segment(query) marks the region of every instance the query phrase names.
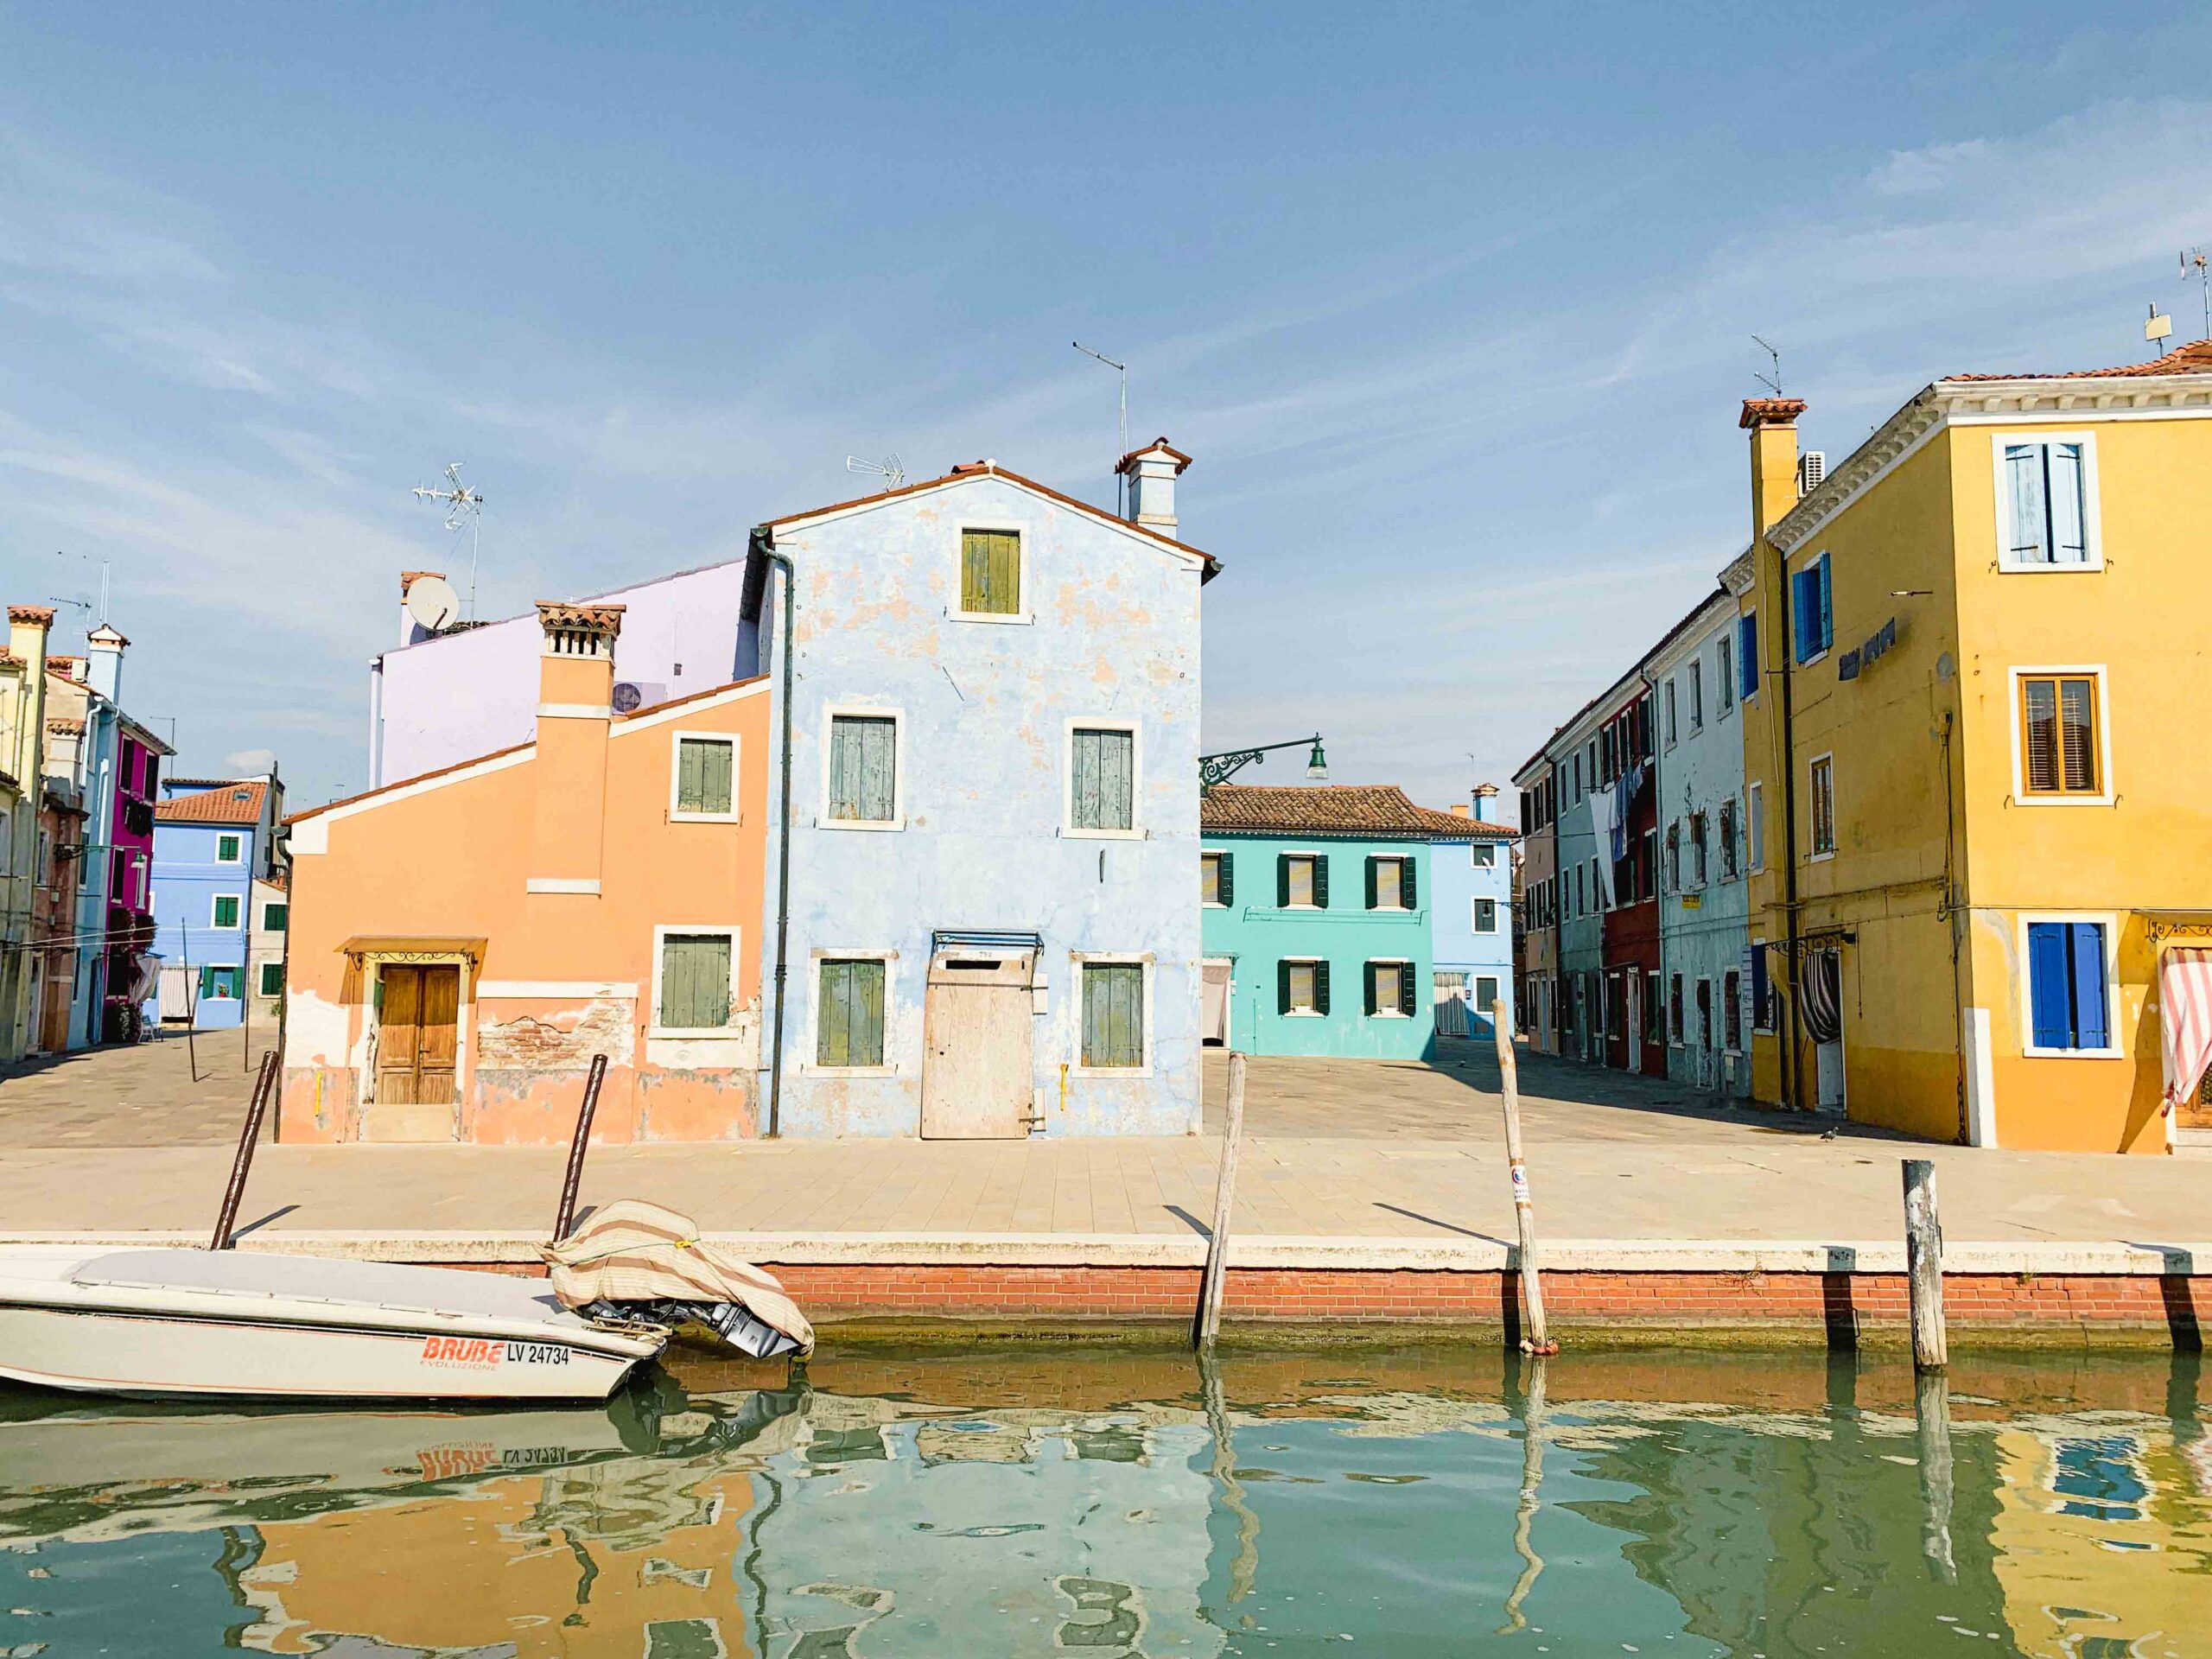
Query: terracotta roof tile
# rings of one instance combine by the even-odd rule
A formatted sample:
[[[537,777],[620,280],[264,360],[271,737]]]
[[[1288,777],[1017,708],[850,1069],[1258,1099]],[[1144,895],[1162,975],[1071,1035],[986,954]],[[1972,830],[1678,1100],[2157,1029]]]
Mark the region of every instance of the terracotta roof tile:
[[[1207,833],[1371,835],[1414,839],[1512,840],[1518,836],[1514,828],[1415,805],[1397,785],[1332,785],[1281,786],[1219,785],[1204,794],[1201,809],[1202,829]]]
[[[1999,373],[1963,373],[1943,377],[1946,383],[2029,379],[2073,379],[2145,377],[2177,373],[2212,373],[2212,338],[2189,342],[2159,358],[2147,361],[2100,369],[2054,372]]]
[[[267,789],[265,782],[237,782],[163,799],[156,805],[155,814],[156,823],[210,823],[254,826],[260,821]]]

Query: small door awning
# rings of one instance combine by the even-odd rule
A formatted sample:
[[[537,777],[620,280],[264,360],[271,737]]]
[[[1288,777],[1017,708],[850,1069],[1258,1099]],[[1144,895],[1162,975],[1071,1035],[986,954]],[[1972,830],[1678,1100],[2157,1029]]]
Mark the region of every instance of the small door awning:
[[[473,965],[480,963],[488,941],[483,938],[390,935],[355,935],[339,947],[340,952],[349,957],[394,960],[448,960],[458,956],[466,957]]]

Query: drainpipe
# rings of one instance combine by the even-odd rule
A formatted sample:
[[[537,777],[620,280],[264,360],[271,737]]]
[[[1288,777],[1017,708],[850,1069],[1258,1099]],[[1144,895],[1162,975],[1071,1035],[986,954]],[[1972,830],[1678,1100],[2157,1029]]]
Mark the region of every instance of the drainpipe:
[[[784,596],[783,623],[776,639],[781,657],[779,698],[779,801],[775,953],[773,963],[773,1027],[772,1036],[766,1138],[779,1138],[787,971],[791,818],[793,647],[796,601],[796,570],[790,558],[774,550],[772,527],[763,524],[751,531],[751,550],[781,570]]]
[[[1784,998],[1786,1105],[1794,1109],[1803,1110],[1801,999],[1804,964],[1801,956],[1794,718],[1795,618],[1789,594],[1787,559],[1778,547],[1764,543],[1771,550],[1781,574],[1781,626],[1775,630],[1781,650],[1781,716],[1784,859],[1784,904],[1789,991]]]

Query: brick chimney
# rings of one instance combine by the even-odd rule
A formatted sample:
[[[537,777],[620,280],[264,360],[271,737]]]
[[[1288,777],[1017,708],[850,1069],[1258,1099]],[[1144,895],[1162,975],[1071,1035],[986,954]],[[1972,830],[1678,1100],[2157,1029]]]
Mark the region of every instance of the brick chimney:
[[[1759,538],[1796,505],[1798,499],[1798,459],[1796,420],[1808,407],[1802,400],[1785,397],[1746,398],[1743,404],[1738,426],[1751,434],[1751,498],[1754,541]]]
[[[1115,471],[1128,479],[1127,516],[1130,523],[1173,539],[1179,528],[1174,500],[1175,481],[1191,463],[1191,458],[1173,448],[1164,435],[1145,447],[1122,456]]]
[[[533,836],[525,890],[531,893],[597,896],[600,884],[605,815],[607,748],[611,715],[614,647],[625,607],[620,605],[539,601],[537,606],[543,634],[537,729]]]
[[[88,635],[87,662],[87,682],[92,690],[112,703],[120,704],[119,689],[124,652],[130,642],[111,625],[104,621]]]

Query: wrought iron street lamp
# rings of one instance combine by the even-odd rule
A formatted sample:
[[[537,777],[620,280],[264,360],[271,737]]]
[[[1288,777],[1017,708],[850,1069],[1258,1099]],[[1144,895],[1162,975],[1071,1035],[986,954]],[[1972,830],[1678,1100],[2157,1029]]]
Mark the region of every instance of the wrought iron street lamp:
[[[1263,764],[1266,753],[1310,745],[1306,777],[1316,781],[1325,781],[1328,774],[1322,738],[1318,733],[1309,737],[1199,757],[1202,791],[1224,782],[1246,766]]]

